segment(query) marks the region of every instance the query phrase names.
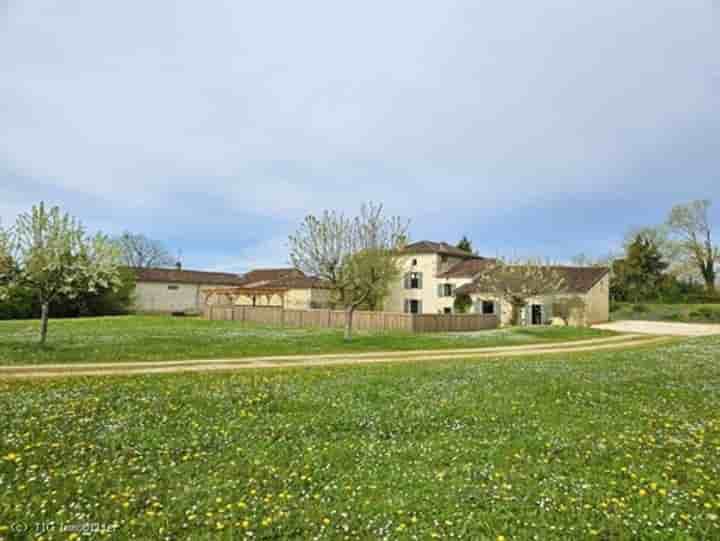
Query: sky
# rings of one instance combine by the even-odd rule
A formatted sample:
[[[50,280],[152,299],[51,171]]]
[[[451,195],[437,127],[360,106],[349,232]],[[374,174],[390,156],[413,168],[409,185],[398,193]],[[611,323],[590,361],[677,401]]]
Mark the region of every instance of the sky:
[[[716,0],[639,0],[503,2],[405,0],[349,2],[310,0],[303,2],[185,1],[0,0],[0,218],[5,226],[42,199],[79,217],[89,229],[116,235],[127,229],[160,240],[190,268],[236,272],[288,264],[286,240],[305,215],[333,208],[354,214],[363,200],[383,203],[387,212],[411,219],[410,238],[455,242],[467,234],[480,254],[567,260],[579,252],[598,257],[617,250],[628,228],[662,222],[672,205],[696,199],[714,199],[712,218],[720,231],[720,6]]]

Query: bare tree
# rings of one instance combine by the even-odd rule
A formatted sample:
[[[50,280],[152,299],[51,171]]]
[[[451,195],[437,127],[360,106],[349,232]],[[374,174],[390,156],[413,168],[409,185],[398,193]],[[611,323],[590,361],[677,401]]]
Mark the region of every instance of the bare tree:
[[[717,276],[715,265],[720,259],[720,248],[712,242],[712,229],[709,218],[709,209],[712,203],[708,200],[698,200],[690,203],[673,207],[667,222],[671,232],[678,238],[680,248],[682,253],[703,278],[708,294],[714,295],[716,291],[715,283]]]
[[[345,308],[346,314],[345,339],[351,339],[354,310],[370,298],[377,298],[386,294],[390,282],[397,279],[399,272],[397,261],[398,251],[406,242],[408,222],[396,216],[384,216],[382,204],[367,203],[362,205],[359,216],[352,218],[336,211],[326,211],[319,217],[312,215],[306,217],[295,234],[289,237],[290,259],[294,266],[309,275],[325,279],[330,283],[336,302]]]
[[[117,248],[103,235],[88,236],[80,223],[67,214],[62,214],[57,206],[47,210],[42,202],[29,212],[19,215],[6,243],[9,247],[11,262],[9,271],[0,283],[0,298],[14,287],[26,287],[33,290],[41,304],[41,319],[40,344],[46,343],[50,305],[57,297],[74,298],[85,292],[93,292],[99,289],[116,289],[120,284]]]
[[[150,239],[142,234],[137,234],[125,231],[120,237],[114,240],[120,250],[123,262],[126,266],[139,268],[162,267],[172,266],[176,261],[170,254],[162,244],[158,241]]]
[[[474,278],[475,290],[503,299],[512,306],[512,316],[511,320],[513,325],[519,325],[521,311],[528,303],[531,298],[539,296],[552,296],[563,292],[566,284],[563,276],[556,267],[538,260],[529,260],[522,262],[508,262],[498,259]]]

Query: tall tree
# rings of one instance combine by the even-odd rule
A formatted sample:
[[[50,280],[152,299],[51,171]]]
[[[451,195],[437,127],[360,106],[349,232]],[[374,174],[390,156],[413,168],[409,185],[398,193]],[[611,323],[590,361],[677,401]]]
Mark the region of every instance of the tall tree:
[[[468,252],[473,252],[472,242],[466,237],[468,236],[463,235],[462,239],[458,242],[457,247],[458,248],[464,250]]]
[[[50,304],[60,297],[71,299],[87,292],[93,293],[100,288],[110,290],[119,286],[118,255],[116,247],[103,235],[88,236],[80,223],[68,214],[62,214],[58,207],[46,208],[43,202],[29,212],[19,215],[10,236],[10,254],[14,263],[4,283],[0,285],[0,294],[6,294],[12,287],[23,287],[32,290],[41,306],[40,343],[45,344],[47,335]]]
[[[712,228],[709,217],[709,209],[712,203],[708,200],[696,200],[687,204],[674,206],[667,221],[667,225],[679,241],[679,245],[684,255],[687,259],[700,274],[705,283],[707,293],[713,296],[716,292],[716,282],[717,274],[715,265],[720,261],[720,247],[713,242],[712,233]]]
[[[160,241],[153,240],[142,234],[133,233],[126,231],[114,241],[118,246],[124,264],[129,267],[143,268],[172,266],[175,262],[174,258],[170,254]]]
[[[499,260],[491,264],[475,278],[475,289],[480,292],[489,294],[504,300],[512,306],[512,325],[519,325],[521,312],[531,298],[541,296],[553,296],[562,292],[566,286],[565,279],[556,267],[538,260],[530,260],[519,262],[507,262]]]
[[[326,211],[319,217],[312,215],[306,217],[295,234],[289,237],[290,259],[294,266],[309,275],[323,278],[330,283],[335,301],[345,308],[346,316],[345,337],[348,341],[352,337],[353,317],[356,308],[371,299],[377,302],[378,298],[387,293],[390,283],[399,278],[398,251],[406,242],[408,222],[397,216],[385,216],[382,205],[369,203],[363,205],[358,216],[352,218],[336,211]]]
[[[10,234],[3,229],[1,221],[0,224],[0,285],[9,280],[10,271],[13,265],[11,254]]]
[[[617,260],[613,263],[613,271],[611,279],[611,296],[616,300],[629,300],[636,302],[656,297],[665,278],[664,272],[668,268],[668,264],[664,259],[659,247],[655,240],[643,234],[638,234],[626,247],[625,257]]]

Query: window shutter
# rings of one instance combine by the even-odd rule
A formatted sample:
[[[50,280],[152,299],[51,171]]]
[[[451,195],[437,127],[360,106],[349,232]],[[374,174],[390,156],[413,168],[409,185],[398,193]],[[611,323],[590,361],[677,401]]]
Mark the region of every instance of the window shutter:
[[[421,272],[418,273],[418,289],[422,289],[423,287],[423,273]]]
[[[422,301],[418,301],[417,306],[417,312],[418,314],[422,314],[423,312],[422,305]]]
[[[404,276],[404,289],[409,289],[410,287],[410,273],[406,273]]]
[[[439,297],[444,297],[443,284],[438,284],[437,288],[438,296]]]
[[[544,315],[544,323],[548,324],[552,323],[553,315],[553,306],[552,302],[545,305],[543,305]]]
[[[449,296],[453,297],[455,294],[455,285],[453,284],[449,284],[450,295]]]
[[[404,313],[409,313],[409,300],[405,299],[404,302]]]

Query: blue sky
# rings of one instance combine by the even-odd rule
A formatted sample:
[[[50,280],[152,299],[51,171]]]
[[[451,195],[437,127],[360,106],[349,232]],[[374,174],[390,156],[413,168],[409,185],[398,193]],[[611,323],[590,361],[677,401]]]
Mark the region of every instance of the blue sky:
[[[128,0],[121,2],[5,0],[0,6],[0,216],[5,225],[41,198],[78,216],[90,228],[116,234],[126,229],[147,234],[182,252],[186,267],[236,271],[287,264],[285,240],[305,214],[329,208],[354,211],[363,200],[382,201],[390,212],[411,218],[411,237],[455,242],[466,233],[482,253],[567,259],[580,252],[600,256],[617,248],[627,228],[662,221],[672,204],[698,198],[714,199],[713,219],[720,228],[720,9],[715,1],[502,2],[452,1],[281,2]]]

